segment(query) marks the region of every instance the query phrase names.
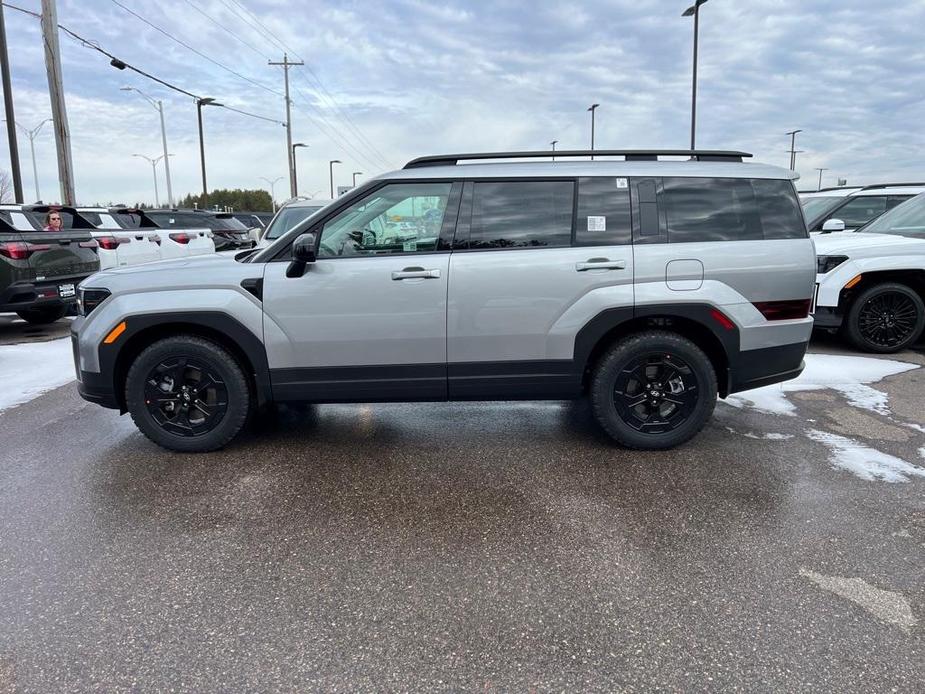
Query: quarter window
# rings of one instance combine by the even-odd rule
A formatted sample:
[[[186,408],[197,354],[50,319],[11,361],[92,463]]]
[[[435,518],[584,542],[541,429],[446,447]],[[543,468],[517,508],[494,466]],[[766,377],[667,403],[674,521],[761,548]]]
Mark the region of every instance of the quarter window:
[[[578,214],[575,237],[576,245],[618,245],[629,244],[631,240],[631,221],[628,179],[609,177],[589,177],[579,179]]]
[[[325,223],[321,235],[319,257],[363,256],[438,251],[440,234],[452,185],[452,183],[406,183],[385,185],[362,198]]]
[[[475,249],[534,248],[567,246],[571,245],[573,215],[574,183],[570,181],[525,181],[521,182],[476,182],[474,186],[471,223],[468,248]]]
[[[663,183],[663,196],[666,202],[667,225],[670,243],[763,239],[754,192],[748,179],[722,178],[664,178]]]
[[[782,239],[803,238],[807,236],[805,225],[798,198],[790,181],[777,179],[752,179],[751,184],[756,196],[764,239]]]

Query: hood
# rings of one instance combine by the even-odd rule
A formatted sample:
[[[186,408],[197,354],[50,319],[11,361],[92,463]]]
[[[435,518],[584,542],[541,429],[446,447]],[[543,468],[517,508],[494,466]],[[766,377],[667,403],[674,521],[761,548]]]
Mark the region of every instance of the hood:
[[[235,257],[217,253],[212,253],[181,258],[164,260],[145,263],[138,265],[107,269],[100,272],[98,276],[109,276],[132,275],[143,273],[162,273],[166,271],[182,269],[192,271],[201,268],[212,268],[216,262],[233,262]]]
[[[912,238],[903,236],[878,233],[839,233],[816,236],[812,238],[818,255],[850,255],[852,251],[882,250],[886,253],[894,253],[903,248],[925,249],[925,239]]]

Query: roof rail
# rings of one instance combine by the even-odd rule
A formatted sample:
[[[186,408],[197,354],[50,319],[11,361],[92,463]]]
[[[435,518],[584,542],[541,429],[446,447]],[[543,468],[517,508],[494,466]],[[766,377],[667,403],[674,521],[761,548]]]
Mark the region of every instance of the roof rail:
[[[824,192],[840,190],[859,190],[863,188],[863,186],[850,186],[846,185],[844,186],[834,186],[815,189],[803,191],[797,191],[800,192],[807,193]]]
[[[861,190],[868,190],[895,187],[925,187],[925,182],[904,182],[902,183],[890,183],[874,184],[861,187]]]
[[[743,158],[752,157],[750,153],[735,151],[711,150],[560,150],[556,151],[521,151],[485,153],[467,153],[424,156],[409,161],[404,167],[405,169],[446,165],[455,165],[460,161],[501,159],[560,158],[600,156],[601,157],[622,156],[627,161],[656,161],[663,156],[683,156],[699,161],[734,161],[741,162]]]

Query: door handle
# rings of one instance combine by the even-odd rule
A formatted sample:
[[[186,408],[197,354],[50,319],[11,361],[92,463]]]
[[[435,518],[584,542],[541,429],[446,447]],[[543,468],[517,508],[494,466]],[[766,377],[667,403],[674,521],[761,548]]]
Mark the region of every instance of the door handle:
[[[587,261],[576,263],[576,271],[581,272],[591,270],[614,270],[625,269],[626,265],[626,260],[614,260],[612,261],[607,258],[592,258]]]
[[[399,271],[392,271],[391,276],[392,280],[419,279],[438,279],[441,275],[440,269],[427,269],[416,267],[409,267]]]

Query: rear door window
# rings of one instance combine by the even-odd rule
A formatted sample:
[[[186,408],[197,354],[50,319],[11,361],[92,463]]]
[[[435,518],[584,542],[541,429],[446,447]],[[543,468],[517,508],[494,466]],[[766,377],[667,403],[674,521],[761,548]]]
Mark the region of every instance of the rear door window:
[[[562,247],[571,245],[573,225],[574,181],[476,181],[473,186],[471,220],[468,243],[463,246],[476,250],[526,248]]]
[[[579,179],[578,210],[575,238],[576,245],[621,245],[630,243],[632,234],[631,225],[630,200],[628,179],[611,177],[586,177]]]

